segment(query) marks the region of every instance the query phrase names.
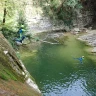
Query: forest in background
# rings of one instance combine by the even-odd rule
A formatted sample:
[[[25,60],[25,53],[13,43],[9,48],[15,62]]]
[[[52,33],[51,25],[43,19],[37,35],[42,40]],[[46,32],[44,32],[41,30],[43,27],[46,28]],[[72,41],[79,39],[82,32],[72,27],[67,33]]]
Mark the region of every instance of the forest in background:
[[[26,19],[26,14],[25,10],[27,5],[29,5],[36,8],[39,7],[41,8],[43,13],[40,15],[43,15],[50,18],[50,19],[54,21],[55,20],[61,20],[65,23],[63,24],[69,27],[69,28],[73,27],[73,21],[76,20],[78,13],[79,12],[81,11],[83,7],[81,1],[83,0],[34,0],[36,1],[32,0],[24,0],[26,1],[20,0],[19,1],[13,0],[0,0],[0,12],[1,10],[0,17],[0,29],[5,37],[7,38],[10,43],[14,45],[13,39],[19,36],[18,35],[17,33],[19,29],[20,29],[22,25],[24,26],[23,29],[25,35],[28,31],[28,26],[27,22],[28,23]]]
[[[80,0],[34,0],[36,1],[30,0],[31,3],[32,1],[31,5],[36,7],[39,6],[42,8],[43,12],[44,15],[48,16],[52,19],[54,20],[55,19],[59,19],[63,20],[65,25],[69,26],[72,25],[72,21],[75,17],[76,19],[76,12],[82,8],[82,6],[80,2]],[[11,31],[15,31],[16,32],[18,27],[22,26],[21,25],[26,23],[25,11],[26,5],[30,4],[27,0],[23,1],[24,0],[19,0],[18,2],[15,0],[0,0],[0,12],[1,10],[0,19],[0,25],[3,25],[0,27],[2,27]]]

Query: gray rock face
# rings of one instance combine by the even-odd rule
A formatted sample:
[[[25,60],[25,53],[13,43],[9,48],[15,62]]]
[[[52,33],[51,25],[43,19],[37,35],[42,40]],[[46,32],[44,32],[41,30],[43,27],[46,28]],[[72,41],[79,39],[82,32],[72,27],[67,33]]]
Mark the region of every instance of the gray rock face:
[[[80,40],[85,41],[89,44],[88,45],[94,46],[92,47],[96,47],[96,35],[95,31],[96,30],[92,31],[88,34],[81,36],[78,38]]]
[[[24,65],[21,60],[17,57],[17,55],[15,51],[10,44],[0,32],[0,55],[1,57],[0,58],[3,58],[1,59],[0,60],[3,60],[1,61],[0,62],[0,64],[7,64],[4,66],[10,66],[11,69],[15,71],[12,72],[14,72],[16,76],[21,77],[22,77],[23,80],[34,89],[37,93],[41,94],[41,93],[38,87],[34,81],[32,80],[31,80],[29,72],[27,71]]]
[[[94,47],[92,51],[94,53],[96,53],[96,47]]]
[[[90,52],[96,53],[96,30],[93,30],[88,33],[82,36],[81,36],[78,38],[79,40],[87,42],[87,44],[93,47],[92,51]]]

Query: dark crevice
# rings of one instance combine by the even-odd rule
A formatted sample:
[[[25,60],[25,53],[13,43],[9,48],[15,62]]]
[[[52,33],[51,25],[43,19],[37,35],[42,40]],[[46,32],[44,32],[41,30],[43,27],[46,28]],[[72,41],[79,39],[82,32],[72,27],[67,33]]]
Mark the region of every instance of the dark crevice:
[[[84,12],[87,11],[91,13],[90,18],[92,18],[92,22],[91,22],[84,27],[90,27],[91,25],[92,29],[96,29],[96,0],[82,0],[83,10]],[[92,15],[92,16],[91,17],[91,15]],[[86,18],[87,18],[87,17],[86,16]]]

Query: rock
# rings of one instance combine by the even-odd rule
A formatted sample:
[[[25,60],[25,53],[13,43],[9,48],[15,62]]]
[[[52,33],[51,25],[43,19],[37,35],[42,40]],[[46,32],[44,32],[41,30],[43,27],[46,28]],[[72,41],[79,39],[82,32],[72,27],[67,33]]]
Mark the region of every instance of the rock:
[[[5,55],[6,53],[7,55],[8,51],[3,51]]]
[[[6,80],[6,84],[5,84],[2,86],[7,88],[9,86],[5,85],[8,83],[7,80],[11,81],[13,80],[20,81],[20,82],[22,85],[23,83],[22,88],[24,84],[23,80],[25,80],[26,83],[25,77],[27,79],[28,77],[29,79],[30,75],[28,71],[26,69],[22,61],[20,60],[19,59],[17,56],[15,51],[11,45],[4,36],[0,33],[0,64],[1,70],[0,68],[0,73],[2,73],[0,76],[0,85],[1,83],[3,84],[1,81],[1,79],[5,82],[4,80]],[[27,86],[30,85],[32,89],[32,90],[30,91],[35,92],[31,94],[33,95],[29,95],[29,93],[26,95],[24,96],[41,96],[41,93],[36,83],[31,79],[31,78],[26,81],[28,82],[26,87],[31,88]],[[13,96],[13,95],[14,94],[8,94],[10,93],[9,90],[7,94],[7,90],[3,91],[4,90],[0,90],[0,96]],[[16,89],[15,89],[14,85],[11,89],[13,88],[14,90],[18,90]],[[20,86],[18,82],[18,86],[22,87],[21,86],[21,84]],[[38,94],[39,95],[34,95],[35,93]],[[11,86],[10,84],[7,85]],[[20,53],[18,52],[17,52],[18,54]],[[0,87],[1,89],[1,84]],[[14,95],[15,96],[16,96],[18,95]],[[27,74],[27,78],[26,77]],[[23,92],[22,94],[24,94]],[[5,71],[6,70],[8,71]],[[3,94],[5,95],[2,95]]]
[[[80,29],[78,28],[73,28],[71,32],[72,34],[77,35],[80,31]]]
[[[37,90],[35,91],[39,91],[37,92],[41,93],[37,85],[29,78],[26,80],[26,83],[35,89]]]
[[[96,47],[94,47],[92,51],[92,53],[96,53]]]
[[[16,42],[17,45],[22,45],[22,43],[17,41]]]
[[[88,42],[89,45],[96,47],[96,33],[88,33],[88,34],[81,36],[78,38],[79,40]]]
[[[75,33],[76,32],[79,32],[81,30],[78,28],[74,28]]]

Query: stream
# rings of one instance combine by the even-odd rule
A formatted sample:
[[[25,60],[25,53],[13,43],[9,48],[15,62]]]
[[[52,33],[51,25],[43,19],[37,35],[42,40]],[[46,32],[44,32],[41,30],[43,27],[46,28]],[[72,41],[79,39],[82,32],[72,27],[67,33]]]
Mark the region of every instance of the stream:
[[[28,54],[34,54],[25,56],[25,54],[23,51],[22,56],[22,60],[30,74],[34,77],[37,84],[43,95],[44,96],[96,96],[96,66],[95,61],[92,61],[89,57],[90,53],[89,55],[85,50],[85,44],[75,39],[74,34],[73,36],[69,35],[68,34],[68,39],[66,40],[64,45],[54,45],[46,43],[43,43],[35,49],[38,51],[34,52]],[[82,65],[79,60],[73,58],[77,58],[82,56],[84,56],[84,59]]]

